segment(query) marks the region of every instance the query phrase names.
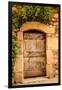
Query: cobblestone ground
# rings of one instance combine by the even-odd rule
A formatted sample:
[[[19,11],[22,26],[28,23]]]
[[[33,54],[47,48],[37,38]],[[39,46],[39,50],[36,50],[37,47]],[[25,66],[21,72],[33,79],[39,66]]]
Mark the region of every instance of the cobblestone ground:
[[[46,77],[37,77],[33,78],[28,78],[24,79],[23,83],[21,84],[22,83],[16,84],[14,85],[24,85],[37,84],[43,84],[54,83],[58,83],[58,77],[52,78],[51,79]]]

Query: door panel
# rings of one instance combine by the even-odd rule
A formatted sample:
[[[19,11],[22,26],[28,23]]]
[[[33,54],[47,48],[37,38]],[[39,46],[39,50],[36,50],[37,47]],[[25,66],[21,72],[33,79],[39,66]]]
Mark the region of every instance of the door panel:
[[[23,51],[24,65],[24,77],[40,76],[45,76],[46,74],[46,59],[45,46],[45,34],[37,32],[38,33],[33,32],[35,33],[29,32],[25,32],[23,36]]]

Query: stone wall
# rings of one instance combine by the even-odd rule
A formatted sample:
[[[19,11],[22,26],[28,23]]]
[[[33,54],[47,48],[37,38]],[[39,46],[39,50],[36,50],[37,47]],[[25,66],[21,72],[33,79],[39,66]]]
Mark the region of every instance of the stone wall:
[[[58,15],[56,12],[51,19],[51,21],[50,25],[40,24],[42,23],[36,22],[28,22],[22,25],[22,27],[21,27],[19,32],[17,32],[18,42],[18,48],[19,48],[17,57],[14,68],[14,82],[12,83],[16,82],[14,83],[23,83],[24,79],[23,64],[23,60],[24,62],[23,57],[23,32],[31,29],[35,29],[39,31],[39,30],[45,33],[46,33],[46,62],[47,60],[46,67],[46,77],[51,78],[52,78],[58,75],[58,36],[59,24],[58,26],[59,22],[58,19],[59,21]]]
[[[58,13],[56,13],[52,16],[50,26],[53,25],[51,26],[55,26],[55,33],[53,34],[47,34],[47,65],[48,63],[47,68],[48,74],[47,72],[47,77],[53,77],[58,75],[58,38],[59,24],[59,20]],[[52,68],[53,67],[55,68]]]

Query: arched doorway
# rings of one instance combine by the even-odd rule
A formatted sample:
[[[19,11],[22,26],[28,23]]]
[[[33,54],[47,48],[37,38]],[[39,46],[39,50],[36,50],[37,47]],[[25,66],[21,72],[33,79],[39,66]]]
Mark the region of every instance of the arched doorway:
[[[39,76],[46,76],[46,34],[40,31],[33,29],[26,31],[23,32],[23,53],[24,67],[24,78],[32,77]]]
[[[51,44],[50,43],[51,43],[51,39],[54,41],[56,39],[50,37],[50,35],[53,35],[55,33],[55,27],[50,27],[49,25],[46,25],[38,22],[27,22],[25,23],[21,26],[20,30],[17,32],[18,46],[19,47],[18,55],[17,56],[16,62],[14,67],[14,73],[15,73],[14,79],[17,83],[23,83],[24,82],[24,79],[25,77],[28,78],[28,77],[33,77],[33,76],[35,77],[35,76],[37,77],[37,76],[41,76],[42,77],[42,76],[51,76],[52,77],[54,75],[52,72],[54,72],[54,67],[52,67],[52,63],[51,62],[54,60],[52,59],[52,47],[49,47]],[[29,45],[30,47],[33,46],[33,43],[36,43],[37,42],[37,44],[38,44],[44,41],[43,45],[45,48],[42,49],[42,44],[40,44],[41,49],[39,48],[38,52],[39,52],[39,54],[33,51],[33,52],[30,51],[31,54],[30,54],[31,56],[30,57],[32,56],[32,58],[30,60],[28,60],[24,57],[24,52],[26,52],[24,51],[24,45],[26,45],[24,43],[25,40],[26,40],[26,44],[27,44],[28,40],[30,43],[29,42],[27,46]],[[36,33],[34,33],[34,31],[37,31],[37,34],[40,34],[38,40],[35,40],[35,37],[36,35],[33,34],[36,34]],[[42,55],[40,51],[41,49],[44,50],[45,53],[44,53],[44,55],[42,56]],[[33,68],[30,67],[30,69],[27,69],[28,67],[27,66],[29,66],[29,63],[33,65]],[[32,33],[31,37],[32,36],[32,38],[33,40],[30,39],[30,33],[29,36],[26,34],[29,33],[29,32]],[[36,44],[34,44],[34,46],[32,49],[33,50],[33,48],[34,48],[35,51],[35,48],[36,48]],[[42,39],[39,40],[40,37],[42,36],[44,39],[43,40]],[[37,55],[36,59],[34,59],[35,56],[33,56],[33,55]],[[28,64],[25,63],[25,61],[27,62],[27,61],[29,61],[29,63]],[[25,66],[24,66],[24,62],[27,68],[25,68]],[[27,38],[26,37],[24,38],[24,36],[28,36]],[[40,62],[43,64],[39,65]],[[38,59],[38,57],[42,59]],[[41,57],[39,56],[38,55],[41,55]],[[36,64],[34,64],[34,61]],[[34,73],[35,70],[36,72]],[[34,42],[34,40],[36,41]],[[30,44],[32,42],[32,44]],[[43,60],[42,58],[44,58]],[[35,68],[35,66],[37,67]],[[28,71],[30,72],[28,73]],[[40,66],[41,66],[41,69]],[[47,33],[45,34],[45,33]],[[46,62],[48,62],[46,63]],[[30,32],[31,31],[31,32]],[[29,38],[29,39],[28,38]],[[24,39],[25,39],[25,40]],[[26,39],[27,39],[27,40]],[[27,51],[27,50],[26,50]],[[36,53],[36,54],[35,54]],[[32,54],[32,55],[31,55]],[[28,55],[27,56],[28,56]],[[37,65],[38,65],[38,66]],[[26,69],[26,70],[25,69]]]

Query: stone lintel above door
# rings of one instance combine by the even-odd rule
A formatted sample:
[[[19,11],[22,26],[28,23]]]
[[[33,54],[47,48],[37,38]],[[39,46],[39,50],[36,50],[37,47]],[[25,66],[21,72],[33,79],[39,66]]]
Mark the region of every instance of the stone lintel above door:
[[[20,29],[20,31],[24,32],[25,31],[32,29],[35,29],[42,32],[47,33],[45,34],[51,33],[51,34],[55,33],[55,26],[50,25],[41,23],[39,22],[28,22],[24,23]]]

